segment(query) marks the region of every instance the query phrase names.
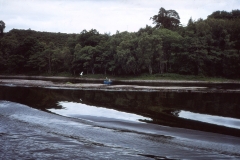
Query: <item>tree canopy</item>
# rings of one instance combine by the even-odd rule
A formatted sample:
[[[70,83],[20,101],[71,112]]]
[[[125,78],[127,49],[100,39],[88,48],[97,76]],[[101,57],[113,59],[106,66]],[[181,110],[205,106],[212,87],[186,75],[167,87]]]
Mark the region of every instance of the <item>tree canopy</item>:
[[[153,20],[153,24],[156,24],[156,27],[159,28],[161,27],[172,30],[177,28],[178,27],[179,27],[180,22],[180,18],[178,14],[175,10],[165,10],[165,9],[161,7],[157,15],[155,15],[149,19],[152,19]]]
[[[5,23],[1,20],[0,21],[0,35],[3,35],[3,32],[6,26],[5,27]]]
[[[240,10],[236,9],[238,10],[232,10],[231,12],[223,11],[216,11],[212,13],[212,14],[208,16],[208,18],[223,19],[229,19],[227,20],[238,18],[240,18]]]
[[[167,11],[161,7],[160,12],[162,20],[158,22],[156,27],[146,26],[140,29],[136,32],[117,32],[113,35],[105,34],[100,34],[96,29],[84,30],[78,34],[51,33],[47,32],[39,32],[31,30],[20,30],[14,29],[6,33],[0,37],[0,73],[23,74],[40,74],[47,73],[52,74],[66,72],[75,75],[79,75],[82,71],[86,74],[93,74],[136,75],[144,73],[149,74],[176,73],[180,74],[210,76],[215,77],[240,78],[240,18],[237,16],[240,10],[234,10],[231,12],[214,12],[204,20],[202,19],[194,20],[190,18],[187,27],[179,26],[179,17],[176,11],[171,10]],[[231,18],[225,15],[231,15]],[[155,19],[157,20],[159,13]]]

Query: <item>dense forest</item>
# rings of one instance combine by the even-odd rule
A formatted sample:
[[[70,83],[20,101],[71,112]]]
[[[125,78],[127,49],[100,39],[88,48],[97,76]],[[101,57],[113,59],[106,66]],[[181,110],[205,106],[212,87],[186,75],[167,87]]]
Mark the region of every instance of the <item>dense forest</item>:
[[[4,22],[0,20],[0,74],[33,74],[37,75],[46,73],[53,74],[64,72],[70,73],[77,76],[82,71],[87,74],[136,75],[146,73],[152,74],[173,73],[191,75],[198,75],[214,77],[240,78],[240,10],[232,10],[231,12],[223,11],[218,11],[214,12],[205,19],[194,20],[190,18],[187,26],[181,26],[179,14],[174,10],[167,10],[160,8],[159,12],[151,18],[155,25],[154,27],[148,26],[141,28],[136,32],[122,32],[116,31],[114,35],[106,34],[100,34],[96,29],[84,30],[78,34],[51,33],[47,32],[39,32],[31,30],[23,30],[13,29],[5,34],[3,31],[6,26]]]

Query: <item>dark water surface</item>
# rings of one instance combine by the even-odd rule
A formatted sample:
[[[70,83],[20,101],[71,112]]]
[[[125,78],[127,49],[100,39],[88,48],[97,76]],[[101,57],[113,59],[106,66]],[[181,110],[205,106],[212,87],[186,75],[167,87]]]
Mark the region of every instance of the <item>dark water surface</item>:
[[[96,91],[92,90],[60,89],[8,86],[0,86],[0,159],[240,159],[240,93],[220,93],[156,92]]]

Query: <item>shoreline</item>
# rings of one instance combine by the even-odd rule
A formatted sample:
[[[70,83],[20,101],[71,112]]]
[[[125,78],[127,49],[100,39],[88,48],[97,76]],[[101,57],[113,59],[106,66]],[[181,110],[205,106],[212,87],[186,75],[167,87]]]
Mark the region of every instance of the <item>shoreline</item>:
[[[234,80],[230,80],[222,82],[216,81],[212,81],[194,80],[168,80],[164,79],[154,80],[136,80],[138,79],[132,80],[120,80],[112,78],[111,80],[112,80],[115,82],[119,82],[138,83],[183,83],[190,84],[194,83],[205,84],[240,84],[240,81]],[[54,76],[36,76],[18,75],[0,75],[0,79],[21,79],[40,80],[71,80],[96,81],[100,81],[98,82],[105,80],[104,78],[100,79],[95,78],[75,77]]]
[[[240,85],[240,82],[217,82],[197,81],[193,81],[171,80],[113,80],[114,83],[123,83],[121,84],[117,84],[109,85],[103,84],[103,79],[97,79],[81,78],[55,77],[33,76],[0,76],[0,85],[7,86],[18,86],[35,87],[65,89],[91,90],[99,90],[122,91],[140,91],[153,92],[157,91],[172,92],[191,92],[214,93],[240,93],[240,87],[237,89],[214,89],[208,88],[208,85],[232,85],[230,84],[236,85]],[[63,82],[67,80],[75,80],[80,81],[77,83]]]

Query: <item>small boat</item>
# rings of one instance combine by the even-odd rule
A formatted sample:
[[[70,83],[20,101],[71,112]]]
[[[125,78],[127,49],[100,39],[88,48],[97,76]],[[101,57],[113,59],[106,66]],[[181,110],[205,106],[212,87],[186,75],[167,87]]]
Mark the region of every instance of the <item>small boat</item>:
[[[104,80],[104,84],[110,85],[111,83],[112,85],[112,81],[111,80],[106,78],[106,80]]]

